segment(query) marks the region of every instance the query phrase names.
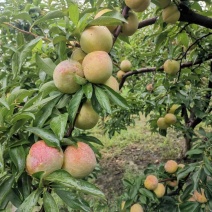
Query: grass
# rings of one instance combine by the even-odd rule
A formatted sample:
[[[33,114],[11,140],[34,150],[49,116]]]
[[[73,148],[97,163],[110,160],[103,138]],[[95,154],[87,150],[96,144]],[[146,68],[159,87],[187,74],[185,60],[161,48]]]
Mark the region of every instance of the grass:
[[[183,138],[178,135],[172,128],[168,129],[167,137],[162,136],[157,133],[153,134],[150,130],[150,128],[147,123],[147,118],[146,120],[142,115],[140,120],[136,120],[135,126],[129,126],[126,130],[122,130],[120,134],[116,133],[111,139],[106,135],[104,134],[102,130],[97,127],[91,130],[92,136],[97,137],[104,145],[103,149],[101,148],[102,153],[109,151],[107,150],[113,148],[113,155],[119,154],[123,149],[130,145],[135,144],[139,144],[144,151],[149,151],[154,152],[160,150],[164,159],[167,158],[180,158],[181,149],[183,144]],[[165,150],[169,147],[169,151],[165,151]]]

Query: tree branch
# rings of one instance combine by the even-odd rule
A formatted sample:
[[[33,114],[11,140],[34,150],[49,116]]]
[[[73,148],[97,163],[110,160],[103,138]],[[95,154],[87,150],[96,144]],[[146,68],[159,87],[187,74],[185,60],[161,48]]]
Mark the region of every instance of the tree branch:
[[[148,26],[153,24],[157,21],[158,17],[152,17],[154,18],[147,19],[140,22],[139,21],[138,29]]]
[[[119,85],[119,89],[121,89],[123,87],[124,83],[129,76],[140,74],[153,72],[158,71],[162,71],[164,70],[163,66],[162,66],[158,68],[154,67],[147,68],[143,68],[136,70],[128,72],[127,73],[123,75],[122,79]],[[189,67],[195,65],[200,64],[205,61],[212,59],[212,54],[210,54],[207,58],[196,60],[195,62],[191,61],[186,63],[182,63],[181,66],[181,68]]]
[[[210,18],[206,16],[201,15],[193,11],[183,4],[180,4],[179,7],[180,13],[180,17],[179,21],[184,22],[188,22],[190,24],[195,24],[208,28],[212,29],[212,18]],[[154,18],[147,19],[140,22],[138,26],[138,29],[154,24],[157,21],[158,17],[152,17]]]
[[[180,13],[180,17],[179,21],[183,22],[187,22],[192,24],[196,24],[204,27],[212,29],[212,18],[210,18],[206,16],[201,15],[193,11],[185,5],[181,3],[179,6]]]
[[[120,24],[115,30],[113,36],[114,34],[114,36],[113,42],[114,44],[117,39],[121,31],[122,26]],[[123,15],[125,19],[130,9],[129,7],[125,6],[122,11],[122,15]]]
[[[35,38],[40,36],[38,36],[38,35],[31,32],[26,31],[19,28],[7,22],[4,22],[2,23],[13,28],[19,31],[20,32],[25,33],[23,34],[28,34],[34,36]],[[50,39],[43,37],[42,40],[50,42],[52,42]]]

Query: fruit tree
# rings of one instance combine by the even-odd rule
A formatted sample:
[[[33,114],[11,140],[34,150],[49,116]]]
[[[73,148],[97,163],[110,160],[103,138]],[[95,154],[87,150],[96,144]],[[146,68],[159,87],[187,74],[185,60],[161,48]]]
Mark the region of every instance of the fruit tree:
[[[212,57],[212,34],[211,1],[187,0],[84,0],[80,1],[68,0],[50,1],[42,0],[1,0],[0,5],[0,123],[0,211],[10,210],[19,212],[42,211],[61,211],[63,206],[70,211],[149,211],[167,212],[212,211]],[[133,123],[140,113],[146,116],[152,132],[165,136],[170,129],[175,130],[185,141],[182,158],[185,164],[180,164],[174,159],[158,164],[149,165],[141,175],[131,181],[123,180],[126,192],[119,198],[115,209],[108,206],[104,193],[90,180],[96,177],[97,164],[101,159],[98,146],[103,144],[88,131],[102,121],[105,132],[111,137]]]

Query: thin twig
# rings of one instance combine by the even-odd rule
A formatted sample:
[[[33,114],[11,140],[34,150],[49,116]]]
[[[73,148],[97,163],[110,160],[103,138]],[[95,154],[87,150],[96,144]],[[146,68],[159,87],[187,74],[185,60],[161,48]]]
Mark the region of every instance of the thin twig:
[[[19,31],[20,32],[25,33],[23,34],[28,34],[34,36],[35,38],[40,36],[36,34],[34,34],[34,33],[23,30],[7,22],[4,22],[2,23],[13,28]],[[50,39],[43,37],[42,36],[42,40],[50,42],[52,42]]]
[[[119,85],[120,90],[123,87],[124,83],[129,76],[140,74],[148,73],[156,71],[163,71],[164,69],[162,65],[161,67],[157,68],[158,67],[143,68],[136,70],[135,70],[128,72],[124,75],[123,76],[121,81]],[[195,62],[191,61],[186,63],[182,63],[181,66],[181,68],[190,67],[194,65],[200,64],[205,61],[212,59],[212,54],[210,54],[207,58],[196,60]]]

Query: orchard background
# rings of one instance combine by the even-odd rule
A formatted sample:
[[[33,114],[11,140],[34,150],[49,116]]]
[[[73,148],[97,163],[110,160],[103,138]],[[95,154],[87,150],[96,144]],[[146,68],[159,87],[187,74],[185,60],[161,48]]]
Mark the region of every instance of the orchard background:
[[[212,6],[210,1],[189,1],[185,0],[161,1],[152,0],[150,4],[146,1],[147,8],[141,12],[134,12],[141,7],[130,9],[126,4],[139,1],[123,1],[99,0],[73,1],[5,0],[0,2],[0,66],[1,70],[0,75],[1,90],[0,107],[0,211],[7,211],[95,211],[131,211],[196,212],[212,210],[212,105],[211,99],[212,89],[212,54],[211,50]],[[44,140],[47,145],[59,151],[65,150],[68,146],[77,147],[76,142],[80,141],[89,145],[96,154],[97,161],[101,163],[101,149],[105,152],[114,151],[106,144],[104,148],[96,132],[101,129],[111,140],[115,137],[115,144],[118,148],[123,138],[131,133],[139,134],[138,124],[144,125],[144,121],[150,128],[152,133],[146,139],[146,145],[154,154],[158,154],[153,145],[148,144],[154,140],[156,134],[167,136],[175,142],[165,151],[173,151],[178,148],[177,143],[181,142],[180,158],[169,158],[185,165],[172,164],[171,168],[177,168],[173,171],[167,171],[164,161],[157,160],[157,163],[146,166],[136,175],[123,179],[123,187],[122,195],[113,196],[113,203],[96,184],[96,180],[103,170],[97,165],[90,175],[77,179],[62,168],[46,175],[44,170],[30,175],[26,170],[26,159],[32,145],[39,140]],[[113,63],[113,76],[119,80],[119,93],[102,83],[92,83],[84,77],[79,77],[75,75],[74,80],[80,87],[77,91],[71,94],[60,92],[53,81],[53,74],[56,66],[61,62],[70,58],[75,49],[81,47],[80,39],[83,32],[91,26],[114,26],[112,32],[113,40],[109,55]],[[89,130],[84,130],[74,127],[82,106],[88,99],[91,103],[92,107],[101,117],[95,129]],[[160,183],[164,185],[165,191],[158,194],[155,189],[150,189],[146,182],[148,175],[154,175]],[[164,64],[168,59],[177,61],[180,69],[172,75],[164,71]],[[176,123],[161,127],[158,123],[159,118],[164,117],[168,112],[175,115]],[[170,23],[161,16],[163,12],[170,4],[175,5],[175,10],[168,14],[169,19],[173,14],[175,20]],[[119,74],[121,61],[129,59],[132,65],[126,72]],[[95,15],[104,8],[111,9],[99,17],[94,19]],[[97,46],[105,42],[100,36],[96,41]],[[127,23],[131,32],[123,30]],[[135,15],[131,22],[128,17],[133,13]],[[138,160],[142,155],[142,149],[139,149]],[[168,3],[164,10],[160,5]],[[118,133],[123,133],[124,137],[118,137]],[[99,71],[98,77],[101,76],[101,65]],[[133,151],[129,151],[133,156]]]

